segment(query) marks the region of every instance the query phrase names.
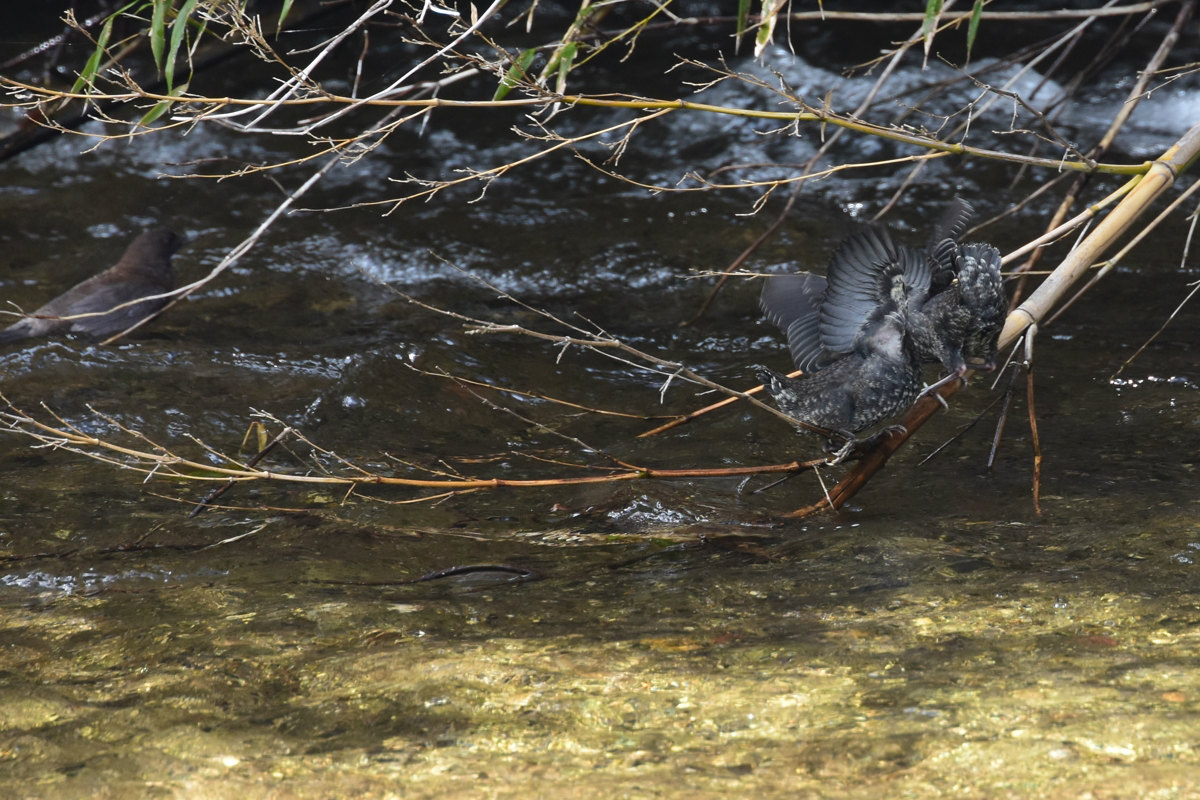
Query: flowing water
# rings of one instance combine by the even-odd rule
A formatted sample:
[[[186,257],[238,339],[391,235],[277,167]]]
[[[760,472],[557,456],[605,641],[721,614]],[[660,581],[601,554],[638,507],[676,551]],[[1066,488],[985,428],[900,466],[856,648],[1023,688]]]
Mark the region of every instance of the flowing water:
[[[1170,222],[1036,342],[1034,374],[1042,455],[1041,516],[1031,502],[1033,455],[1022,379],[993,470],[985,466],[1007,378],[975,377],[842,512],[798,521],[781,516],[822,496],[816,477],[659,480],[483,491],[417,504],[414,489],[321,484],[239,483],[196,518],[187,513],[215,484],[148,477],[13,433],[0,438],[0,784],[6,797],[979,797],[1198,797],[1200,781],[1200,516],[1196,488],[1200,427],[1195,305],[1189,305],[1120,376],[1116,370],[1164,322],[1198,276],[1194,258],[1180,264],[1185,224]],[[693,271],[723,269],[765,228],[780,203],[750,217],[751,193],[648,193],[564,154],[495,182],[477,202],[478,186],[398,208],[286,215],[235,268],[126,341],[107,349],[72,340],[22,342],[0,350],[3,392],[18,409],[145,450],[123,427],[206,464],[254,453],[246,432],[264,411],[268,436],[290,423],[325,454],[294,438],[262,462],[275,470],[342,469],[339,457],[379,474],[517,479],[582,474],[574,464],[709,468],[778,463],[814,455],[816,444],[764,413],[735,407],[650,439],[634,438],[665,415],[696,409],[714,397],[619,361],[511,333],[479,334],[402,296],[481,319],[562,333],[534,309],[603,331],[735,388],[754,384],[752,364],[787,366],[786,347],[756,311],[757,282],[734,280],[699,321],[686,326],[713,284]],[[84,152],[81,139],[61,139],[0,165],[0,294],[27,309],[112,262],[140,227],[168,223],[190,239],[174,261],[181,280],[200,278],[309,172],[223,181],[160,177],[211,170],[209,159],[280,160],[282,147],[202,125],[184,137],[145,137]],[[522,148],[499,134],[521,119],[445,112],[423,137],[401,132],[357,164],[338,168],[300,205],[324,208],[395,195],[405,172],[510,161]],[[745,266],[754,271],[820,268],[839,239],[880,206],[903,174],[877,172],[814,183],[776,235]],[[801,160],[812,138],[764,138],[737,124],[684,116],[665,120],[621,161],[622,172],[668,181],[663,153],[692,153],[690,164]],[[985,219],[1018,201],[1032,186],[1007,187],[1015,172],[973,161],[936,163],[888,222],[915,243],[950,193],[961,190]],[[1043,226],[1054,205],[1047,199],[979,234],[1009,252]],[[617,417],[448,380],[440,372],[634,416]],[[1165,148],[1176,136],[1144,123],[1129,135],[1135,159]],[[474,566],[437,580],[411,581],[454,566]]]

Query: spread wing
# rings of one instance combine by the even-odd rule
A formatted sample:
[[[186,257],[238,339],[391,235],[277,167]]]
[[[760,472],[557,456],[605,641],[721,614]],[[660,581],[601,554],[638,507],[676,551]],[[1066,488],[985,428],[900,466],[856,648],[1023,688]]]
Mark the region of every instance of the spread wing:
[[[937,243],[947,239],[957,242],[962,236],[973,214],[973,207],[961,197],[956,195],[944,210],[930,233],[928,244],[931,251]]]
[[[760,306],[765,316],[785,333],[794,362],[797,367],[807,373],[818,370],[827,359],[822,348],[818,332],[820,306],[827,282],[823,277],[807,273],[770,276],[766,279],[760,298]]]
[[[949,285],[957,271],[956,260],[958,241],[962,236],[973,213],[973,209],[967,201],[956,195],[943,212],[931,232],[927,242],[927,249],[934,266],[931,285],[936,291]]]
[[[893,293],[896,276],[900,273],[899,254],[886,229],[869,226],[846,239],[834,254],[828,270],[826,290],[819,317],[819,336],[823,348],[831,354],[845,354],[854,350],[856,341],[869,321],[875,321],[897,306]]]
[[[903,299],[897,299],[897,304],[910,308],[914,306],[918,308],[925,303],[930,294],[934,275],[935,264],[925,251],[911,247],[902,247],[898,253],[899,269],[903,276],[905,295]]]

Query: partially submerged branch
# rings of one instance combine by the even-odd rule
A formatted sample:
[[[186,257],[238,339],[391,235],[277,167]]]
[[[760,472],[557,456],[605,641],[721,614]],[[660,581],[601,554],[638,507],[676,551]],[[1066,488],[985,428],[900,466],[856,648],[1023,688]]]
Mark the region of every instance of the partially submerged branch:
[[[0,413],[2,431],[31,438],[35,447],[67,451],[112,464],[144,475],[146,480],[153,479],[195,482],[272,482],[311,485],[341,486],[356,491],[369,486],[438,490],[437,494],[423,496],[415,500],[434,501],[452,493],[485,489],[548,487],[611,483],[645,479],[703,479],[801,472],[823,463],[825,459],[772,465],[727,468],[669,469],[630,465],[619,471],[606,467],[590,467],[597,474],[537,479],[464,478],[421,479],[386,475],[366,469],[317,446],[297,431],[288,429],[281,434],[313,448],[320,455],[331,456],[343,468],[335,471],[312,459],[301,472],[267,469],[230,457],[199,442],[201,448],[227,466],[180,454],[136,431],[118,425],[118,430],[140,442],[143,446],[131,447],[90,434],[51,413],[54,423],[44,422],[14,406],[6,397],[0,395],[4,408]],[[93,411],[97,418],[115,425],[110,418]]]

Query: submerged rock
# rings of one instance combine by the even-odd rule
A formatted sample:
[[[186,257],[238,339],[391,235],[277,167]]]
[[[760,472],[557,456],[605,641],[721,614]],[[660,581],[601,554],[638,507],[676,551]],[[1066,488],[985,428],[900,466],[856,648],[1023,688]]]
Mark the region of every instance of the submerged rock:
[[[171,291],[174,282],[170,262],[171,257],[183,242],[179,236],[164,226],[149,230],[137,237],[128,247],[118,262],[108,269],[76,285],[12,325],[0,331],[0,344],[41,336],[63,333],[80,334],[95,338],[103,338],[120,332],[146,317],[160,310],[167,302],[166,298],[144,301],[116,310],[108,311],[126,302]],[[68,319],[87,314],[95,315]]]

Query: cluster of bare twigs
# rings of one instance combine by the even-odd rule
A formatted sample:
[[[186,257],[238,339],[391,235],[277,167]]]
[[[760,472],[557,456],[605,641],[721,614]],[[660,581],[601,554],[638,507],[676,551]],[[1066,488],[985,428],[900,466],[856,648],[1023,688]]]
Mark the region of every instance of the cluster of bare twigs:
[[[177,291],[182,298],[213,281],[252,248],[266,230],[335,168],[367,157],[392,134],[436,124],[434,114],[528,112],[512,135],[527,145],[525,155],[500,164],[467,166],[458,174],[410,174],[396,181],[397,194],[356,199],[355,207],[377,206],[387,214],[414,200],[451,199],[455,188],[474,185],[482,194],[492,182],[558,152],[572,153],[607,176],[655,191],[735,191],[750,194],[753,212],[781,192],[788,197],[777,217],[742,255],[720,273],[713,293],[779,225],[808,181],[850,170],[911,170],[880,214],[891,208],[931,161],[951,155],[1001,162],[1048,176],[1038,194],[1071,181],[1045,233],[1004,257],[1022,275],[1000,346],[1012,347],[1022,336],[1031,355],[1033,334],[1093,266],[1092,279],[1068,303],[1105,275],[1137,239],[1103,263],[1098,260],[1128,231],[1143,237],[1196,190],[1194,184],[1152,223],[1141,222],[1151,204],[1193,164],[1200,149],[1200,121],[1155,161],[1135,164],[1103,161],[1134,106],[1158,86],[1196,69],[1167,65],[1181,31],[1191,18],[1196,1],[1158,0],[1079,11],[994,11],[983,1],[958,11],[952,2],[929,3],[923,13],[904,15],[830,11],[789,13],[788,4],[765,0],[756,17],[746,2],[737,18],[697,18],[678,0],[652,4],[584,2],[572,19],[543,24],[536,2],[514,12],[503,0],[459,10],[427,0],[390,0],[345,4],[335,33],[308,46],[287,48],[284,31],[330,11],[316,2],[284,0],[269,18],[253,14],[254,5],[186,0],[145,0],[97,18],[66,23],[92,46],[71,87],[0,73],[4,104],[24,112],[26,125],[0,142],[0,158],[13,155],[48,134],[86,136],[97,146],[134,135],[172,136],[214,124],[243,136],[304,138],[314,145],[306,156],[215,173],[196,169],[185,177],[234,179],[254,171],[312,170],[207,276]],[[196,441],[201,455],[186,457],[117,424],[113,441],[90,435],[52,415],[48,422],[9,405],[0,422],[40,446],[72,451],[155,477],[218,481],[270,480],[343,485],[351,492],[368,485],[401,485],[423,490],[420,501],[501,486],[547,485],[547,480],[502,480],[445,473],[401,478],[365,469],[316,445],[269,415],[262,417],[283,430],[275,441],[296,444],[310,454],[285,473],[232,458]],[[765,179],[734,165],[703,174],[682,164],[678,183],[658,181],[622,172],[621,159],[653,121],[680,114],[734,116],[763,126],[762,135],[802,135],[822,141],[811,159]],[[1064,81],[1064,92],[1036,103],[1018,91],[1022,79],[1047,80],[1095,26],[1118,19],[1107,45],[1114,53],[1146,20],[1173,10],[1173,23],[1133,84],[1122,110],[1094,144],[1075,143],[1054,124],[1084,82],[1083,74]],[[858,24],[917,22],[909,36],[878,60],[876,81],[854,108],[845,107],[833,85],[818,98],[800,94],[770,62],[789,24],[818,17],[853,21]],[[763,69],[681,57],[675,96],[647,97],[634,87],[617,85],[588,91],[591,63],[629,55],[649,32],[699,27],[754,40],[755,56],[768,61]],[[1033,19],[1058,19],[1064,26],[1055,36],[983,65],[953,67],[950,78],[900,106],[878,100],[904,59],[929,61],[935,41],[965,36],[967,53],[988,27]],[[723,387],[680,364],[634,349],[609,332],[542,315],[556,329],[548,332],[465,317],[451,309],[434,309],[477,333],[529,335],[557,348],[582,347],[663,375],[663,392],[675,381],[693,382],[778,414],[746,392]],[[548,479],[555,484],[796,471],[816,461],[729,470],[656,470],[608,458],[584,477]],[[204,68],[217,60],[247,54],[257,60],[267,94],[237,97],[205,92]],[[883,440],[816,504],[797,513],[842,505],[908,437]],[[1077,233],[1074,249],[1030,295],[1025,288],[1046,243]],[[848,135],[892,142],[898,156],[857,162],[834,148]],[[1071,216],[1095,174],[1126,177],[1120,189]],[[733,85],[757,102],[724,105],[692,98],[719,85]],[[373,49],[385,37],[404,37],[410,61],[377,63]],[[998,107],[1012,108],[1009,129],[981,144],[980,121]],[[922,104],[954,89],[970,96],[950,113],[925,112]],[[927,397],[903,421],[910,437],[938,405]],[[349,58],[355,68],[349,85],[331,79],[330,63]],[[536,31],[545,33],[541,45],[513,47]],[[931,130],[912,119],[940,120]],[[602,452],[576,440],[581,451]]]

